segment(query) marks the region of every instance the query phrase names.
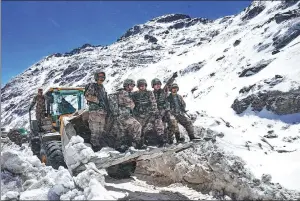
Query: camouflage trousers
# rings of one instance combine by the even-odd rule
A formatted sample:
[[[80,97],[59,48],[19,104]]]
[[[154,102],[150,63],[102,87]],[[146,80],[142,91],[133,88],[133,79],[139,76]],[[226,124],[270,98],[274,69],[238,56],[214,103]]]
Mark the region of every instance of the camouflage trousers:
[[[103,138],[105,132],[104,129],[105,126],[107,113],[105,111],[101,110],[96,110],[98,111],[89,111],[89,120],[88,120],[90,131],[91,129],[91,137],[90,141],[93,147],[99,147],[101,138]]]
[[[143,140],[145,139],[145,135],[148,131],[153,130],[154,130],[157,135],[158,137],[159,135],[160,140],[164,142],[167,142],[167,137],[164,131],[164,126],[161,118],[155,118],[153,115],[149,116],[140,115],[135,117],[140,123],[142,126],[142,136]]]
[[[41,131],[42,127],[42,120],[45,116],[45,112],[44,114],[45,111],[38,108],[36,110],[36,118],[39,130]]]
[[[172,144],[174,140],[174,135],[175,137],[177,142],[179,141],[180,137],[180,135],[178,123],[176,119],[170,112],[165,110],[161,110],[160,112],[162,119],[163,122],[165,135],[166,135],[168,140],[167,140],[169,144]]]
[[[179,123],[185,128],[187,132],[189,137],[194,137],[194,128],[191,120],[183,114],[181,113],[173,113],[174,116],[178,122]]]
[[[136,144],[141,142],[141,133],[142,127],[140,123],[134,118],[131,116],[123,117],[125,116],[121,116],[117,118],[117,123],[119,124],[120,132],[117,137],[119,142],[118,144],[122,145],[127,144],[128,146],[132,145],[132,141],[133,142]]]

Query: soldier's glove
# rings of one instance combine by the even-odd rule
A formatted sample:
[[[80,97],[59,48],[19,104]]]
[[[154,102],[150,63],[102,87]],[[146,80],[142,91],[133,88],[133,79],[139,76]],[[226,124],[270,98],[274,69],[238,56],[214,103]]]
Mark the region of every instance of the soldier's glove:
[[[174,78],[178,77],[178,75],[176,71],[172,76],[172,78]]]

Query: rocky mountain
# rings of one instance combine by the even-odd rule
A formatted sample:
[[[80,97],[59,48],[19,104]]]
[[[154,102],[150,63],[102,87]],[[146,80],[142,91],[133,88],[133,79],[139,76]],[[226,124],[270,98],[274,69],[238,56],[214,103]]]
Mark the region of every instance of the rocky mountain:
[[[292,162],[300,155],[299,148],[300,115],[299,82],[300,70],[300,2],[294,1],[255,1],[237,15],[227,16],[214,20],[202,18],[195,18],[182,14],[173,14],[161,16],[132,27],[114,43],[108,46],[95,46],[86,44],[67,53],[57,53],[44,58],[7,83],[1,90],[1,122],[3,126],[12,127],[28,126],[28,113],[29,103],[39,87],[46,89],[51,86],[83,86],[93,79],[93,72],[98,69],[105,71],[108,77],[104,83],[109,93],[121,86],[123,80],[129,77],[134,79],[145,78],[149,83],[156,76],[164,81],[171,76],[173,72],[178,71],[179,76],[176,81],[180,88],[179,93],[184,96],[189,111],[197,117],[195,124],[210,128],[225,134],[219,143],[224,147],[242,157],[251,165],[255,174],[261,175],[265,170],[273,175],[273,179],[290,188],[298,188],[300,179],[296,174],[300,169],[300,165]],[[284,176],[284,172],[277,171],[281,169],[289,168],[288,176]],[[270,138],[269,145],[260,140]],[[278,160],[282,160],[281,164],[277,164]],[[286,139],[296,139],[291,141]]]

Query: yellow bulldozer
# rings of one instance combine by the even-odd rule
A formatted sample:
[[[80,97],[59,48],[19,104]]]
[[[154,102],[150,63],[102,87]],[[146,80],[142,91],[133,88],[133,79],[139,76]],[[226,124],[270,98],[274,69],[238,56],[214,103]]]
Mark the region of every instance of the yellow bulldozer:
[[[60,165],[66,167],[63,154],[62,147],[62,132],[64,127],[63,118],[73,115],[75,111],[81,110],[85,108],[84,92],[84,88],[76,87],[52,87],[44,93],[46,105],[46,115],[42,120],[41,125],[39,128],[37,120],[32,120],[31,115],[31,111],[29,111],[30,133],[30,139],[29,143],[34,154],[38,156],[42,162],[53,167],[57,169]]]

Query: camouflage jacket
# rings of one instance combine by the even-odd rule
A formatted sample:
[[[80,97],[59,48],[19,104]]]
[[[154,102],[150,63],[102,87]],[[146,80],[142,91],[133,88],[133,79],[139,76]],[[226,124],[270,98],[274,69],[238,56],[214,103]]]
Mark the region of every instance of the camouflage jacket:
[[[118,89],[116,94],[111,94],[110,97],[114,96],[116,97],[110,98],[110,103],[111,109],[114,115],[119,116],[130,116],[132,115],[132,111],[135,106],[135,105],[131,97],[130,92],[128,92],[124,89]]]
[[[180,113],[184,112],[186,108],[186,104],[185,101],[184,101],[182,96],[178,94],[173,95],[171,92],[167,98],[167,100],[168,100],[170,104],[170,108],[171,112],[176,113]]]
[[[170,104],[167,100],[168,92],[163,90],[164,89],[161,89],[157,90],[153,90],[153,93],[155,97],[158,109],[159,110],[170,110]]]
[[[103,85],[99,85],[96,83],[90,83],[85,92],[85,97],[88,103],[89,107],[89,111],[104,110],[108,112],[109,108],[108,106],[108,102],[107,93]]]
[[[163,88],[156,91],[157,90],[153,90],[154,95],[156,100],[157,106],[159,110],[170,110],[170,104],[167,100],[169,88],[174,81],[176,79],[171,77],[167,82]]]
[[[133,112],[134,110],[134,114],[139,115],[146,115],[151,112],[156,112],[158,111],[157,104],[155,98],[155,97],[152,91],[144,90],[146,91],[137,91],[132,93],[132,98],[134,102],[135,106]]]
[[[44,95],[38,95],[34,96],[32,103],[31,101],[30,109],[32,109],[36,103],[36,111],[42,111],[40,112],[44,111],[43,112],[46,110],[45,105],[46,107],[45,100],[46,100]]]

